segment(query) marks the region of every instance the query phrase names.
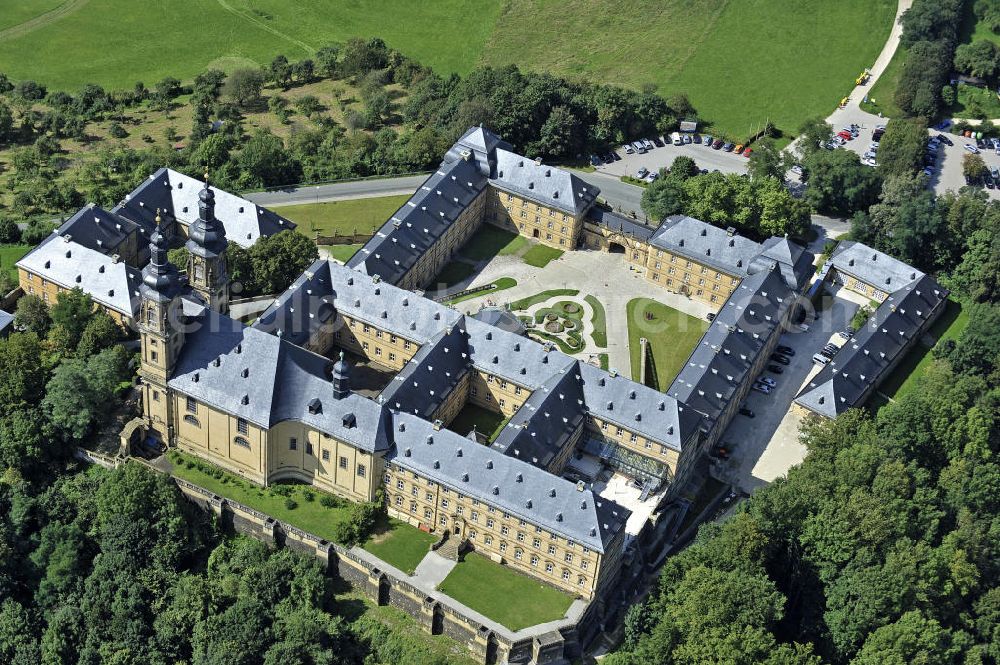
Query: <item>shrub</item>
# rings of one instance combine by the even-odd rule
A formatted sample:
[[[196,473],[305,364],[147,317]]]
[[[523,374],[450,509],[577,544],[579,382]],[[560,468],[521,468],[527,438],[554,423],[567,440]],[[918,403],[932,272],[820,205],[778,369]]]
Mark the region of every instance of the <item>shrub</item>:
[[[324,495],[320,498],[319,502],[323,507],[328,508],[335,508],[337,505],[337,501],[333,497]]]
[[[271,491],[275,494],[281,496],[289,497],[292,492],[292,486],[283,484],[278,484],[271,487]]]
[[[298,507],[298,503],[293,499],[289,497],[285,500],[284,504],[285,508],[289,510],[293,510]]]
[[[315,499],[315,495],[312,491],[308,490],[303,490],[303,499],[307,502],[313,502]]]

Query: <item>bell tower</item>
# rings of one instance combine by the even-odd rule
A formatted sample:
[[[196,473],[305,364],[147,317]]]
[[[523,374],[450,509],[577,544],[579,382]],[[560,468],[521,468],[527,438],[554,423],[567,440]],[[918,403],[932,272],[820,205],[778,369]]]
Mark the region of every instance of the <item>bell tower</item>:
[[[226,254],[228,243],[224,226],[215,217],[215,194],[209,186],[208,177],[206,172],[204,188],[199,192],[199,219],[190,225],[188,241],[185,245],[190,257],[187,268],[189,283],[202,299],[210,310],[227,314],[229,305],[229,278],[227,269]]]
[[[140,291],[141,302],[137,324],[141,340],[141,356],[139,373],[143,387],[144,415],[152,433],[166,443],[170,441],[173,406],[168,393],[167,384],[184,341],[184,333],[181,327],[182,305],[180,296],[185,283],[179,271],[169,261],[167,255],[168,243],[161,229],[162,218],[157,210],[156,228],[150,240],[150,261],[143,270]]]

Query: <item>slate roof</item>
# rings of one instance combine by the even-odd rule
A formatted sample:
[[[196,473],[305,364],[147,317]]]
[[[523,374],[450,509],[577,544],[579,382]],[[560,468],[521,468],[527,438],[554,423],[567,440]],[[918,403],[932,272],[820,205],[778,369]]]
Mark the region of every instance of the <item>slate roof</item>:
[[[634,237],[639,240],[648,242],[654,233],[656,229],[606,209],[600,206],[592,206],[587,214],[587,219],[612,231],[617,231]]]
[[[443,163],[447,163],[468,158],[472,159],[482,175],[486,177],[495,177],[497,160],[496,149],[513,150],[511,145],[489,130],[480,126],[469,128],[444,155]]]
[[[388,411],[374,402],[354,393],[341,400],[334,399],[332,385],[327,376],[329,360],[275,336],[250,328],[224,315],[205,309],[190,325],[175,371],[168,385],[173,390],[265,428],[287,420],[302,422],[368,452],[386,451],[390,444],[390,423]],[[318,400],[318,408],[310,409],[312,400]]]
[[[3,310],[0,310],[0,335],[4,334],[10,331],[7,329],[11,329],[14,319],[14,315]]]
[[[765,270],[770,270],[772,265],[777,264],[787,285],[794,290],[801,290],[809,280],[814,271],[813,261],[814,255],[801,246],[785,237],[774,236],[764,241],[761,246],[761,254],[752,260],[749,269],[751,274]]]
[[[580,215],[593,205],[600,191],[598,187],[589,184],[570,172],[517,154],[499,147],[496,151],[497,158],[496,177],[489,182],[499,188],[519,195],[547,206],[561,210],[575,216]]]
[[[524,335],[526,330],[524,323],[515,315],[509,311],[500,307],[484,307],[470,316],[475,319],[487,324],[501,329],[507,332]]]
[[[198,219],[198,194],[204,182],[170,169],[161,168],[126,196],[125,200],[114,208],[113,212],[142,226],[147,236],[152,233],[157,208],[161,208],[164,219],[175,219],[187,227]],[[227,238],[245,248],[252,246],[259,238],[271,236],[283,230],[296,228],[296,224],[243,198],[215,187],[210,187],[215,196],[215,215],[224,226]]]
[[[705,415],[712,424],[726,408],[733,396],[748,378],[748,373],[755,359],[778,328],[796,296],[785,283],[776,266],[770,271],[757,273],[744,279],[720,310],[679,373],[667,390],[668,395]]]
[[[379,275],[383,281],[396,284],[441,237],[464,210],[487,186],[486,179],[473,162],[461,159],[449,163],[442,163],[436,172],[427,178],[414,195],[400,208],[348,262],[347,266],[369,275]]]
[[[15,265],[67,289],[79,288],[90,295],[94,302],[131,318],[138,309],[140,302],[138,289],[141,279],[139,270],[57,234],[51,234]]]
[[[117,254],[116,249],[140,228],[137,224],[92,204],[80,210],[60,226],[55,233],[61,236],[71,238],[73,242],[92,250],[109,255]],[[138,246],[141,252],[148,240],[148,236],[144,238],[140,237]]]
[[[467,342],[464,330],[456,326],[447,331],[441,331],[429,342],[423,345],[414,356],[390,382],[381,393],[382,402],[390,408],[429,418],[445,400],[470,367]]]
[[[732,275],[747,275],[751,261],[761,252],[762,246],[750,239],[693,218],[681,215],[675,215],[667,218],[654,233],[650,241],[652,245],[717,269]]]
[[[881,382],[886,370],[913,337],[923,334],[931,319],[932,313],[936,314],[949,293],[932,278],[924,274],[914,282],[892,293],[872,314],[867,323],[853,335],[834,357],[797,395],[795,401],[818,414],[833,418],[850,408],[858,406],[871,388]]]
[[[582,389],[582,377],[577,366],[572,366],[567,370],[554,374],[541,386],[533,392],[498,435],[492,444],[494,449],[506,455],[515,457],[545,469],[564,448],[570,435],[580,428],[587,411]]]
[[[839,272],[850,275],[887,293],[891,293],[917,281],[924,276],[924,273],[909,265],[884,253],[858,242],[846,240],[840,242],[824,266],[822,271],[824,275],[832,268],[836,268]]]
[[[489,447],[475,443],[463,436],[445,429],[435,430],[431,423],[417,417],[405,414],[394,414],[394,447],[387,457],[387,461],[440,483],[456,491],[499,508],[517,517],[599,552],[623,529],[631,511],[586,489],[578,489],[577,485],[513,457],[503,455]]]

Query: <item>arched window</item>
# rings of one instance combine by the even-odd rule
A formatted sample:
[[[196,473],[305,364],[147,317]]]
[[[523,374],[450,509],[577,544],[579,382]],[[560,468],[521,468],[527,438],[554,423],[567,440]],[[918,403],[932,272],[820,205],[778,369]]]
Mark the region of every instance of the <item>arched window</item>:
[[[191,415],[184,415],[184,422],[200,428],[200,423],[197,418]]]
[[[234,444],[237,446],[249,449],[251,448],[249,441],[243,437],[237,436],[234,440]]]

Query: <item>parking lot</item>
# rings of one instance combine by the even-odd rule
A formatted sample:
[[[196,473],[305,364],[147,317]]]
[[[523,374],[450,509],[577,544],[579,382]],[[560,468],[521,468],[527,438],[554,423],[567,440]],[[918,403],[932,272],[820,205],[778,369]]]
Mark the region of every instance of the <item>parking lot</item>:
[[[791,347],[795,353],[781,375],[765,372],[763,376],[773,377],[777,385],[768,395],[751,390],[744,405],[755,413],[754,419],[738,414],[720,440],[733,452],[728,460],[719,462],[716,468],[716,475],[747,493],[786,474],[789,468],[801,462],[806,451],[799,441],[800,415],[790,410],[791,402],[801,389],[822,367],[812,362],[812,356],[833,338],[839,346],[844,341],[835,334],[847,327],[858,307],[856,303],[837,297],[810,323],[808,331],[784,333],[779,345]]]
[[[659,168],[669,167],[677,156],[688,156],[695,160],[698,168],[710,171],[717,170],[724,173],[747,173],[747,159],[733,153],[714,149],[708,145],[690,143],[677,146],[665,141],[663,147],[655,147],[644,154],[627,154],[619,147],[615,152],[621,159],[609,164],[605,163],[595,167],[597,171],[617,176],[635,176],[641,167],[651,172],[658,172]]]
[[[944,131],[929,129],[929,136],[944,135],[952,141],[952,147],[942,143],[939,147],[937,159],[935,163],[936,170],[930,181],[935,193],[942,194],[947,191],[957,191],[965,185],[963,170],[963,158],[966,153],[965,143],[976,144],[974,139],[963,137]],[[876,123],[861,122],[859,136],[843,145],[841,149],[851,150],[861,156],[868,150],[875,124],[883,124],[888,121],[881,119]],[[989,168],[1000,168],[1000,157],[993,148],[980,150],[979,154]],[[990,198],[1000,199],[1000,189],[984,189]],[[832,127],[835,133],[841,130],[841,127]]]

